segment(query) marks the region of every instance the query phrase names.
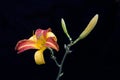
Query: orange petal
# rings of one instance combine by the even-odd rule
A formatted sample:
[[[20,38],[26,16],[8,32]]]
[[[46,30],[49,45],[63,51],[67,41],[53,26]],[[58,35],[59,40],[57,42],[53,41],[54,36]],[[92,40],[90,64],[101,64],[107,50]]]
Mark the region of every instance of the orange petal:
[[[35,32],[35,34],[38,40],[40,36],[43,35],[45,39],[46,37],[47,32],[51,31],[51,29],[49,27],[47,30],[39,29],[38,28]]]
[[[41,64],[45,64],[44,56],[43,55],[43,51],[45,50],[38,50],[40,51],[36,51],[34,55],[34,57],[36,64],[41,65]]]
[[[46,42],[45,45],[45,46],[55,49],[57,51],[59,51],[59,46],[55,40],[54,41],[54,37],[49,37]]]
[[[36,49],[35,44],[35,42],[27,39],[23,39],[25,40],[20,40],[17,44],[15,48],[16,51],[17,49],[19,54],[20,53],[29,49]]]
[[[32,46],[26,46],[21,48],[20,48],[17,53],[18,53],[18,54],[30,49],[37,49]]]

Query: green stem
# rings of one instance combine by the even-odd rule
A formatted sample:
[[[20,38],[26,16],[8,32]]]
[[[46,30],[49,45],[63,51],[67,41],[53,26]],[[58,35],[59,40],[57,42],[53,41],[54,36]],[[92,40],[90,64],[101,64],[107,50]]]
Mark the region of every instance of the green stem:
[[[62,70],[63,66],[63,65],[68,54],[72,52],[70,49],[70,47],[71,47],[73,43],[71,39],[70,42],[67,46],[66,44],[64,45],[65,51],[65,53],[62,59],[60,65],[58,62],[56,59],[56,58],[52,49],[51,48],[47,48],[49,49],[51,53],[51,57],[54,61],[58,67],[59,69],[59,70],[56,80],[59,80],[60,78],[63,74]]]
[[[59,70],[56,80],[59,80],[60,78],[63,74],[62,70],[64,62],[66,58],[67,54],[71,53],[70,46],[71,48],[71,43],[66,46],[65,44],[65,50],[66,50],[61,62],[59,69]]]
[[[72,45],[76,44],[80,39],[78,37],[75,41],[74,40]]]
[[[52,49],[51,48],[47,48],[49,49],[51,53],[51,57],[55,62],[58,67],[60,67],[60,65],[56,59],[56,56],[55,58],[54,53]]]

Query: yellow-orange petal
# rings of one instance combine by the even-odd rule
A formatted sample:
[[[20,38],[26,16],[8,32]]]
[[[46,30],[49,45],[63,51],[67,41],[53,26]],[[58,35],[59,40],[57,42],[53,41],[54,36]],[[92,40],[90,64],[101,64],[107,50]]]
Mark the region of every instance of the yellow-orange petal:
[[[44,56],[43,55],[43,51],[45,50],[39,50],[35,52],[34,57],[35,61],[37,65],[45,64]]]
[[[29,40],[36,42],[37,40],[36,36],[34,35],[30,37]]]
[[[55,49],[57,51],[59,51],[59,46],[55,40],[54,41],[54,37],[49,37],[46,41],[45,46],[48,47]]]
[[[17,52],[20,53],[27,50],[32,49],[37,49],[35,46],[35,42],[27,39],[22,40],[18,41],[17,45],[15,46],[15,50],[19,51]]]
[[[53,32],[48,32],[47,34],[47,38],[52,37],[53,37],[56,42],[57,40],[57,38]]]

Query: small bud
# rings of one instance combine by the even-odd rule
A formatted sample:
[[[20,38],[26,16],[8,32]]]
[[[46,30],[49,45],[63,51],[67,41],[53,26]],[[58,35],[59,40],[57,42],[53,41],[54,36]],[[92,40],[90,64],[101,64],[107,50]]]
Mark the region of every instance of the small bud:
[[[63,18],[62,17],[61,22],[62,28],[65,34],[66,34],[70,41],[71,41],[71,38],[69,34],[68,33],[65,22]]]

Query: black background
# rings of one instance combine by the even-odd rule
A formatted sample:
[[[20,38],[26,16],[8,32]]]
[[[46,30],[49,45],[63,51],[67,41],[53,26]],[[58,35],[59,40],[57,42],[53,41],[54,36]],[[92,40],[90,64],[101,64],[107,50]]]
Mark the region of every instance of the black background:
[[[88,37],[82,40],[72,47],[71,50],[73,51],[72,54],[68,55],[64,64],[63,68],[64,74],[61,80],[91,80],[95,79],[96,80],[100,79],[105,80],[112,77],[116,80],[115,78],[119,77],[120,69],[120,56],[119,45],[120,31],[119,33],[120,27],[120,1],[118,0],[15,0],[1,0],[0,3],[0,76],[1,80],[7,80],[5,79],[14,80],[55,80],[55,79],[57,75],[58,69],[54,62],[50,59],[50,55],[48,50],[47,49],[44,53],[46,64],[44,65],[39,66],[34,63],[34,52],[37,50],[32,50],[26,51],[19,55],[17,53],[14,49],[15,46],[18,41],[25,38],[29,38],[32,34],[32,31],[38,29],[36,28],[46,29],[50,27],[54,33],[55,33],[58,38],[58,43],[60,47],[60,51],[55,53],[56,57],[59,62],[61,60],[64,53],[64,50],[63,45],[69,43],[69,42],[65,34],[63,33],[60,22],[61,18],[64,18],[65,21],[69,32],[73,39],[73,40],[77,38],[78,36],[86,26],[90,20],[95,14],[99,14],[99,19],[97,24],[95,28]]]

